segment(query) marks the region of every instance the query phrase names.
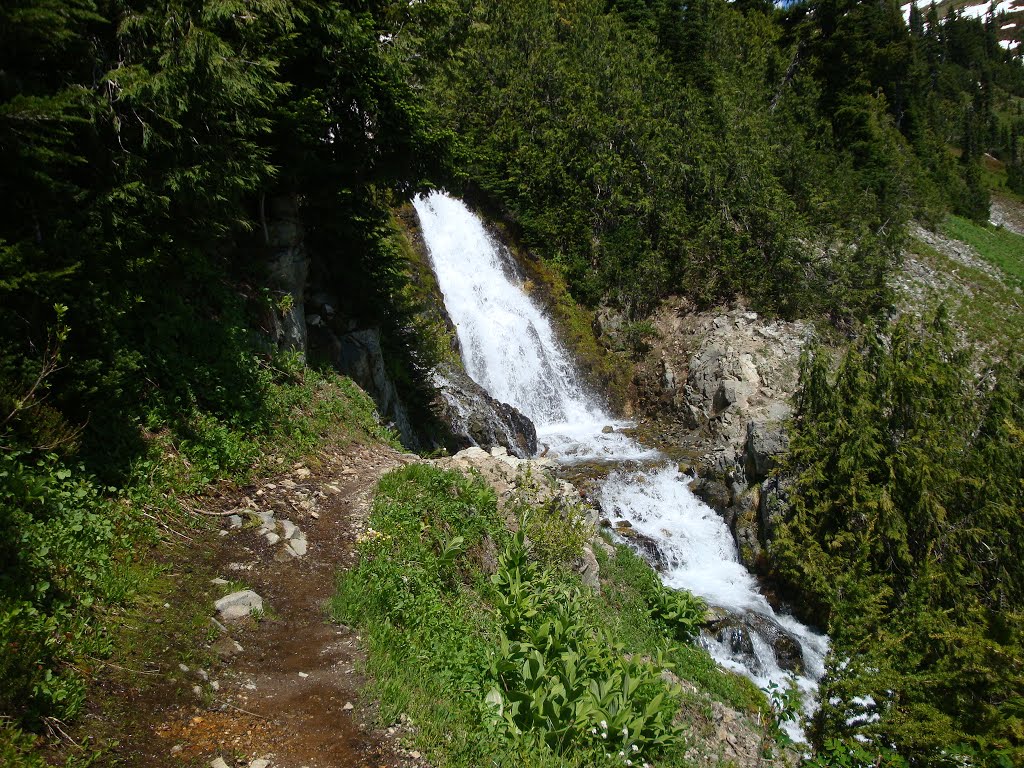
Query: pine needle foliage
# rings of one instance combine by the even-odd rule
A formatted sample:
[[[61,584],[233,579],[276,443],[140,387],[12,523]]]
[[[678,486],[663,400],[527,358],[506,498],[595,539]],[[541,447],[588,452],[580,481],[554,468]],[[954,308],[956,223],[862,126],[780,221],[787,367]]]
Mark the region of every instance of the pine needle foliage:
[[[956,759],[972,765],[997,765],[1024,757],[1019,696],[1024,684],[1024,574],[1018,557],[1024,542],[1024,442],[1024,392],[1020,360],[1011,357],[977,376],[941,310],[918,321],[906,318],[870,329],[843,357],[833,375],[823,354],[811,351],[803,361],[796,430],[788,469],[795,475],[792,509],[771,549],[778,575],[828,625],[834,644],[814,731],[819,742],[856,735],[879,748],[892,744],[915,765],[945,765]]]

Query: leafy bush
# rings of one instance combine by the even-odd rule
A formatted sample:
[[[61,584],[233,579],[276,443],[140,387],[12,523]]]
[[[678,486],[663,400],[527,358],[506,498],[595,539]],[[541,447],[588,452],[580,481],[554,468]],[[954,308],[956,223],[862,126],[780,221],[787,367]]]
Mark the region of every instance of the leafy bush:
[[[615,753],[639,762],[680,739],[680,731],[672,722],[679,700],[667,690],[659,674],[670,666],[659,658],[655,664],[626,656],[624,648],[603,631],[595,631],[585,623],[576,590],[555,582],[550,574],[527,560],[522,531],[507,546],[492,581],[498,591],[495,600],[501,619],[500,649],[492,654],[489,672],[495,683],[485,699],[508,736],[559,753],[590,748],[609,757]]]
[[[664,625],[667,631],[682,640],[690,640],[696,637],[707,618],[707,603],[685,590],[678,590],[666,587],[659,582],[650,597],[651,605],[650,611],[652,616]]]
[[[101,496],[100,489],[84,474],[61,465],[54,455],[32,461],[15,452],[0,451],[0,559],[3,563],[0,584],[0,711],[26,721],[48,716],[64,718],[76,714],[84,701],[85,685],[76,664],[85,656],[101,656],[109,650],[109,639],[94,608],[108,590],[114,567],[112,556],[118,544],[115,505]]]

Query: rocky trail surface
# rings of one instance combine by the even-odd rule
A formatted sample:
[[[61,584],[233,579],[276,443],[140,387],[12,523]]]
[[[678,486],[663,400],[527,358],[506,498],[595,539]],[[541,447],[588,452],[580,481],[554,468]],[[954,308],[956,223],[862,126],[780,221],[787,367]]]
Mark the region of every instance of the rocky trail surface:
[[[192,596],[206,611],[202,645],[185,661],[175,662],[173,653],[138,672],[149,679],[125,675],[107,683],[108,690],[128,707],[116,757],[134,766],[195,766],[267,768],[402,767],[425,765],[418,752],[401,746],[412,725],[404,720],[378,730],[374,704],[363,695],[365,652],[356,631],[327,621],[327,608],[338,570],[354,563],[356,538],[365,527],[372,492],[381,474],[413,459],[383,446],[354,446],[326,458],[316,471],[298,464],[282,475],[208,501],[207,516],[223,525],[220,531],[200,532],[198,537],[217,537],[213,544],[196,539],[195,548],[210,547],[209,561],[194,569],[182,565],[182,579],[194,579],[202,570],[209,590]]]

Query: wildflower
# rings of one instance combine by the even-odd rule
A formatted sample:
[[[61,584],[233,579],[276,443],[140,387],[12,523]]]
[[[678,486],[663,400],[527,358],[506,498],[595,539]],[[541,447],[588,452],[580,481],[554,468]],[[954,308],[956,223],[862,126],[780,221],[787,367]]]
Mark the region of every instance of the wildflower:
[[[631,747],[632,751],[634,752],[638,752],[639,750],[638,746],[635,744],[634,743]]]
[[[607,730],[607,723],[605,720],[601,720],[599,724],[602,730]]]

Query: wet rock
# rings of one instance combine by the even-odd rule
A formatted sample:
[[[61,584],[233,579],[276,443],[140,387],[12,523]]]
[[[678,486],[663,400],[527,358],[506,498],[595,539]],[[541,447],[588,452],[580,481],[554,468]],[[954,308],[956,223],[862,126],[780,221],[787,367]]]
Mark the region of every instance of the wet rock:
[[[720,628],[715,635],[717,640],[727,647],[732,654],[739,656],[754,657],[754,647],[748,629],[741,625],[733,625]]]
[[[254,611],[263,611],[263,600],[258,594],[251,590],[242,590],[230,594],[216,601],[215,608],[222,621],[229,622],[249,616]]]
[[[706,476],[697,478],[695,482],[691,483],[691,489],[697,497],[713,509],[724,514],[732,503],[732,493],[726,481],[722,477]]]
[[[777,623],[768,617],[761,614],[751,613],[744,616],[744,622],[764,639],[772,649],[779,667],[784,670],[799,673],[803,668],[803,658],[802,649],[799,641]]]
[[[657,540],[641,533],[632,527],[629,521],[616,521],[615,532],[621,536],[630,547],[642,557],[654,568],[660,572],[666,571],[669,566],[668,561]]]
[[[500,445],[517,457],[526,458],[535,454],[538,448],[536,430],[531,420],[512,406],[494,399],[466,374],[453,368],[434,375],[439,395],[433,403],[433,409],[450,430],[451,434],[449,449],[455,451],[474,446],[488,449]]]

